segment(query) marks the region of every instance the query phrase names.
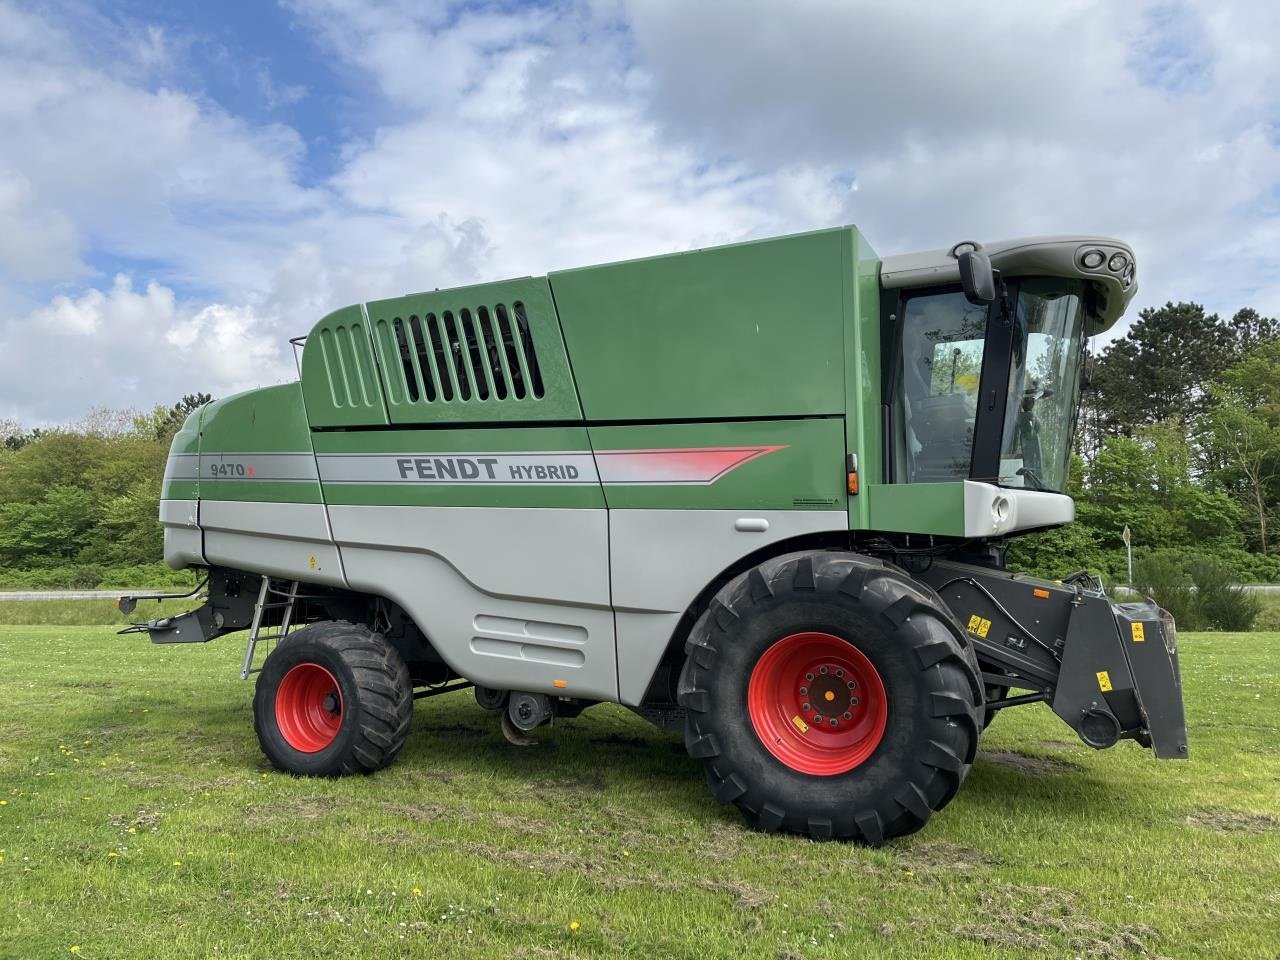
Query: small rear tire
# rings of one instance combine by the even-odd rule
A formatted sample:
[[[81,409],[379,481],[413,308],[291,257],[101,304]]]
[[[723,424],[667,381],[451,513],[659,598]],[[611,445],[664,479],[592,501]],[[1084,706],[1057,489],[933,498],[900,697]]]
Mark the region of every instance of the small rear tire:
[[[957,794],[976,753],[984,702],[974,655],[955,619],[933,591],[898,568],[869,557],[849,553],[809,552],[769,560],[725,585],[690,632],[677,698],[686,711],[686,746],[691,756],[702,761],[714,797],[737,805],[749,823],[760,830],[804,834],[816,839],[851,839],[874,844],[918,830]]]
[[[397,650],[366,626],[340,621],[311,624],[289,635],[268,657],[257,680],[254,702],[254,721],[261,748],[276,769],[299,775],[330,776],[373,772],[390,764],[405,742],[412,719],[413,693],[409,671]]]

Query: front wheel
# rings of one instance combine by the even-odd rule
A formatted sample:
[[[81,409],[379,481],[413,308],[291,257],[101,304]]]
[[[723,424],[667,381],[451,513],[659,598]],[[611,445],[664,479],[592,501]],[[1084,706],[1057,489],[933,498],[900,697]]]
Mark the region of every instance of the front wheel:
[[[933,592],[896,567],[856,554],[811,552],[771,560],[728,583],[691,630],[678,698],[686,710],[686,745],[691,755],[702,760],[713,794],[723,802],[734,802],[751,824],[762,830],[805,834],[818,839],[855,839],[874,844],[915,831],[954,797],[969,770],[976,751],[984,702],[974,656],[953,617]]]
[[[374,772],[390,763],[404,744],[412,719],[413,695],[409,672],[399,653],[382,636],[361,625],[344,622],[328,622],[309,625],[289,635],[266,660],[257,682],[254,701],[255,728],[263,751],[276,769],[300,775],[329,776]]]

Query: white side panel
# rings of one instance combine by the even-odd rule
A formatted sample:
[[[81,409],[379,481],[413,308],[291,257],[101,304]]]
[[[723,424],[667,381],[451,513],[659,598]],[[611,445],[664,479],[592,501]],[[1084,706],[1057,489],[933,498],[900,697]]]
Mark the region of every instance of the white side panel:
[[[205,561],[202,551],[202,539],[198,521],[198,500],[160,500],[159,518],[163,528],[164,559],[169,566],[175,569],[182,569],[191,565],[203,565]]]
[[[375,506],[330,505],[329,515],[335,541],[341,546],[366,546],[436,555],[446,561],[479,590],[492,595],[568,603],[609,606],[609,590],[606,517],[603,509]]]
[[[1075,508],[1073,499],[1067,495],[1053,492],[999,487],[992,484],[966,480],[964,488],[964,505],[965,537],[988,537],[1002,535],[1015,531],[1067,524],[1074,520]]]
[[[337,548],[330,537],[323,504],[201,500],[200,524],[204,531],[204,554],[208,563],[280,577],[295,578],[326,585],[346,587]]]
[[[351,589],[385,596],[402,605],[454,671],[480,685],[615,701],[618,688],[613,616],[609,603],[607,521],[604,510],[332,505],[328,511]]]
[[[618,642],[618,667],[621,703],[638,705],[683,612],[707,584],[738,559],[771,544],[797,536],[828,531],[848,532],[848,514],[844,511],[650,510],[610,510],[610,534]]]

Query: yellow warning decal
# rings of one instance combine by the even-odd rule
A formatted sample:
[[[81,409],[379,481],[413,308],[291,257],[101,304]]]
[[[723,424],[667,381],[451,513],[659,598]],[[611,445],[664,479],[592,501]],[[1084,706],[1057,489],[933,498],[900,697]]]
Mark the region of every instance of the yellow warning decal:
[[[802,733],[807,732],[809,728],[808,724],[798,714],[792,717],[792,724]]]
[[[1098,671],[1096,675],[1101,692],[1108,692],[1112,690],[1112,684],[1108,671]]]
[[[1140,622],[1135,622],[1131,624],[1132,638],[1133,642],[1145,642],[1144,628],[1144,624]]]
[[[967,631],[976,635],[982,638],[986,638],[991,627],[991,621],[978,615],[974,615],[968,620]]]

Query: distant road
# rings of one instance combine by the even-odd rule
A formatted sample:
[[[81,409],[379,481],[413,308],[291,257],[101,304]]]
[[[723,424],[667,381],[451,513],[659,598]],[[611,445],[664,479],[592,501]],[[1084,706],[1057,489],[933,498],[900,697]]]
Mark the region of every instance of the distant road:
[[[74,600],[97,600],[104,599],[113,600],[129,593],[128,589],[121,590],[73,591],[0,591],[0,601]]]

